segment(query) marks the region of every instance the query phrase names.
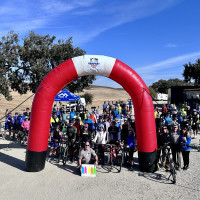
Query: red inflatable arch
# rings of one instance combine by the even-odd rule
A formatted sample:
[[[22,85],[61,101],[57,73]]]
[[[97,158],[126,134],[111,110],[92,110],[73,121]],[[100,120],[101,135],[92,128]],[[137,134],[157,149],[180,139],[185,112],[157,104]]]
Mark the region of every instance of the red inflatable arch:
[[[61,64],[51,71],[45,78],[40,85],[34,98],[31,113],[31,122],[25,163],[27,171],[35,172],[44,169],[45,165],[46,155],[48,143],[50,120],[54,99],[57,94],[65,85],[82,76],[91,75],[100,75],[105,76],[117,82],[128,92],[132,99],[134,107],[138,150],[139,166],[141,171],[152,172],[156,170],[157,141],[156,134],[154,112],[152,100],[148,93],[148,89],[144,82],[134,70],[125,64],[118,60],[110,57],[97,55],[85,55],[70,59]]]

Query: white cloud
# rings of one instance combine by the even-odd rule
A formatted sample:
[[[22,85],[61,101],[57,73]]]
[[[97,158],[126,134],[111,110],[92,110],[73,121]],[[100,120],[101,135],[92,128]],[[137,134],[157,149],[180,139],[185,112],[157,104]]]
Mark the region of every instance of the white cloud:
[[[164,46],[167,48],[172,48],[177,47],[177,45],[173,43],[169,43]]]
[[[195,62],[200,56],[200,51],[192,53],[191,53],[171,58],[168,59],[157,63],[146,66],[140,67],[135,68],[134,70],[140,75],[147,85],[151,85],[154,82],[161,79],[165,79],[176,78],[183,79],[183,78],[182,74],[184,69],[183,66],[185,64],[189,62]]]
[[[172,78],[176,78],[183,79],[182,72],[183,74],[183,65],[189,62],[195,62],[200,56],[200,51],[198,52],[197,52],[186,54],[168,59],[160,62],[146,66],[134,68],[134,69],[140,76],[148,86],[157,81],[161,79],[165,79],[166,80]],[[94,84],[98,85],[114,87],[118,88],[121,87],[119,84],[107,78],[101,77],[97,77],[97,79]]]
[[[173,68],[178,65],[180,64],[184,64],[184,63],[189,61],[190,60],[194,60],[198,58],[199,56],[200,58],[200,51],[197,52],[186,54],[179,56],[171,58],[168,59],[157,63],[146,66],[136,68],[138,69],[136,70],[142,71],[140,72],[150,70],[149,72],[151,72],[157,70],[161,70],[166,69]]]
[[[88,42],[103,32],[128,22],[143,18],[155,14],[172,6],[181,0],[165,0],[164,2],[159,0],[135,0],[137,1],[127,0],[125,4],[124,1],[90,0],[51,0],[47,1],[41,0],[29,1],[21,0],[15,1],[7,0],[4,4],[0,1],[0,15],[1,19],[0,26],[0,31],[3,32],[11,30],[18,30],[21,34],[20,30],[25,30],[28,32],[33,29],[42,29],[51,28],[52,34],[57,35],[54,33],[60,34],[64,40],[63,35],[67,38],[66,32],[72,36],[78,45]],[[11,24],[8,26],[3,26],[6,22]],[[28,21],[34,21],[34,23],[26,23]],[[53,28],[57,29],[61,29],[56,32]],[[23,29],[22,27],[25,23],[26,25]],[[66,26],[71,28],[67,30]],[[65,19],[64,23],[60,22]],[[88,16],[91,18],[83,18]],[[90,29],[87,27],[93,27]]]

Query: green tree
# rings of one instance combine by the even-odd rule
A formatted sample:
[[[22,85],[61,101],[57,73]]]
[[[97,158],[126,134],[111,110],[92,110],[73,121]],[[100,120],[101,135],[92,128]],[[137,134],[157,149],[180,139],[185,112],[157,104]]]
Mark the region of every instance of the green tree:
[[[31,31],[22,41],[19,41],[19,36],[12,31],[6,36],[2,37],[2,41],[0,43],[1,52],[0,63],[0,70],[1,76],[0,81],[5,84],[1,86],[0,91],[5,97],[10,97],[9,88],[18,92],[21,94],[25,94],[28,91],[36,92],[37,88],[46,75],[59,64],[73,57],[84,55],[85,51],[79,48],[72,45],[72,40],[71,36],[67,41],[59,40],[56,44],[56,37],[54,36],[46,35],[42,36]],[[86,87],[90,85],[95,80],[95,76],[85,76],[87,77],[82,77],[74,81],[67,85],[67,89],[73,92],[80,92]]]
[[[10,94],[10,84],[8,80],[8,77],[9,75],[16,66],[18,64],[19,50],[18,39],[18,35],[16,34],[12,31],[10,31],[7,36],[3,36],[0,42],[0,93],[4,95],[7,100],[11,100],[12,98]]]
[[[85,98],[86,104],[92,104],[93,99],[93,95],[90,93],[87,92],[85,93],[79,97]]]
[[[196,62],[196,63],[193,64],[189,62],[189,63],[184,65],[184,70],[183,74],[185,82],[189,83],[194,82],[195,87],[196,86],[200,85],[200,60],[199,58]]]
[[[155,92],[160,93],[168,93],[168,88],[172,87],[173,86],[183,86],[192,85],[191,83],[187,83],[182,80],[181,80],[177,78],[175,79],[162,80],[162,79],[152,84],[151,86],[154,90]]]
[[[151,97],[155,98],[156,97],[156,93],[154,89],[150,86],[148,87]]]

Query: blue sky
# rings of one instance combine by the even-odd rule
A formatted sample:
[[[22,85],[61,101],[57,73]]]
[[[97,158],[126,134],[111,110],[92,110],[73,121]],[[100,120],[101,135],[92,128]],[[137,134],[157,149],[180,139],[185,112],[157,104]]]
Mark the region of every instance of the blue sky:
[[[73,44],[85,50],[87,54],[103,55],[116,58],[127,64],[138,73],[148,86],[160,79],[178,78],[182,79],[183,65],[189,62],[195,63],[200,56],[200,25],[199,27],[200,14],[199,10],[200,6],[200,0],[36,0],[32,1],[18,0],[0,0],[0,36],[5,35],[12,29],[22,37],[28,34],[30,30],[34,30],[35,32],[43,35],[46,34],[54,35],[59,39],[68,39],[71,35],[73,38]],[[102,76],[98,76],[94,84],[112,87],[121,87],[115,82]]]

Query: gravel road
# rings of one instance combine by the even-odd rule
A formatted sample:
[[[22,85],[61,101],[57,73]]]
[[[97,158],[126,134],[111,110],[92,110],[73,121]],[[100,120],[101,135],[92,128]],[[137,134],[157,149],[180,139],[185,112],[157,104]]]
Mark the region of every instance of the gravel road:
[[[40,172],[35,173],[25,172],[24,164],[26,148],[16,143],[0,139],[0,178],[1,182],[0,191],[0,199],[5,200],[45,200],[80,199],[96,200],[100,199],[119,200],[138,199],[142,200],[157,199],[167,200],[178,199],[200,200],[200,153],[196,149],[195,145],[199,144],[200,134],[197,139],[192,139],[192,143],[194,146],[191,151],[190,156],[190,170],[177,172],[177,184],[172,184],[171,180],[167,180],[169,173],[162,170],[160,170],[154,173],[144,173],[139,171],[138,164],[137,154],[134,154],[135,165],[133,171],[129,171],[125,166],[119,174],[114,170],[108,173],[108,171],[100,166],[97,167],[97,175],[95,178],[81,177],[78,172],[75,164],[68,164],[64,167],[61,162],[60,164],[47,162],[44,170]],[[9,143],[9,149],[7,146]]]

